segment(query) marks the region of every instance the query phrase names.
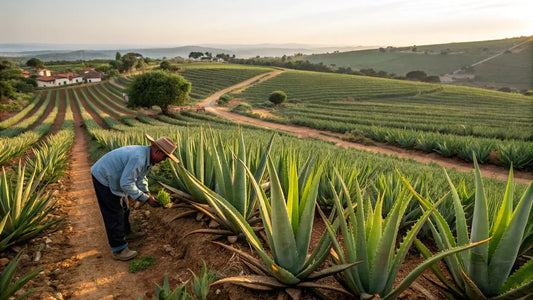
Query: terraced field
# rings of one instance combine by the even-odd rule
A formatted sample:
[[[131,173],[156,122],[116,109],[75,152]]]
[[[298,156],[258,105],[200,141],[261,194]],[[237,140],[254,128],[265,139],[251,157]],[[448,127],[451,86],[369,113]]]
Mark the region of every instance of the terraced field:
[[[257,107],[271,109],[279,118],[270,119],[270,121],[294,124],[319,129],[365,136],[380,142],[387,142],[408,148],[417,148],[429,152],[436,151],[446,156],[460,156],[465,159],[472,159],[470,153],[474,150],[478,158],[484,161],[488,160],[490,151],[505,152],[508,145],[512,144],[523,152],[528,152],[527,157],[516,160],[514,165],[524,168],[533,164],[532,142],[533,124],[532,120],[533,104],[532,98],[523,95],[489,91],[480,89],[418,83],[345,75],[319,73],[287,70],[283,74],[254,86],[236,96]],[[274,90],[283,90],[288,96],[287,104],[273,109],[267,99]],[[484,151],[468,148],[467,144],[475,144]]]
[[[307,259],[309,248],[323,249],[317,254],[334,264],[328,249],[338,244],[333,228],[328,233],[322,220],[314,217],[317,204],[334,218],[336,210],[344,209],[340,201],[358,201],[358,216],[371,214],[376,226],[361,229],[391,240],[373,245],[368,241],[369,253],[380,253],[382,259],[398,258],[395,271],[385,270],[392,281],[402,279],[422,258],[407,251],[411,247],[395,249],[398,240],[411,239],[409,229],[416,227],[416,236],[425,244],[434,242],[431,228],[422,226],[423,220],[434,211],[425,209],[440,200],[438,221],[452,228],[459,210],[465,209],[464,231],[471,227],[476,218],[470,218],[481,178],[448,168],[449,180],[441,166],[351,149],[344,149],[319,139],[300,139],[292,135],[253,126],[244,126],[208,113],[185,112],[162,117],[157,110],[138,111],[127,108],[122,98],[123,89],[132,79],[122,78],[115,85],[108,82],[47,90],[36,96],[32,107],[0,131],[2,145],[20,145],[29,140],[29,135],[35,133],[34,142],[24,149],[8,150],[10,157],[0,162],[8,168],[0,173],[15,172],[16,158],[32,159],[24,153],[31,148],[39,159],[30,164],[44,179],[43,189],[27,191],[49,208],[50,218],[34,218],[40,222],[25,246],[30,253],[43,255],[43,260],[24,263],[25,271],[43,265],[43,271],[28,287],[39,287],[37,298],[62,293],[62,297],[99,298],[110,297],[130,299],[151,294],[154,282],[160,282],[166,273],[171,277],[171,284],[181,284],[192,277],[187,268],[199,273],[202,258],[221,278],[254,273],[230,251],[222,250],[205,235],[185,236],[187,231],[209,232],[210,217],[217,220],[217,234],[224,232],[237,237],[236,246],[246,253],[259,256],[270,262],[270,253],[263,253],[264,246],[274,250],[280,233],[293,233],[293,229],[305,228],[302,251],[298,255]],[[528,126],[523,111],[530,104],[526,98],[505,98],[497,94],[469,93],[427,84],[398,82],[328,74],[286,71],[281,75],[253,85],[238,95],[257,105],[262,105],[272,90],[285,90],[289,96],[290,104],[276,112],[281,118],[296,123],[297,114],[319,122],[324,115],[359,127],[364,117],[374,127],[401,128],[398,124],[421,118],[420,122],[412,122],[413,129],[439,134],[448,124],[476,113],[475,109],[462,112],[465,100],[487,114],[472,119],[473,128],[488,119],[491,127],[516,119],[508,128]],[[151,173],[150,188],[154,193],[161,188],[158,182],[166,183],[174,197],[187,200],[171,209],[143,208],[137,211],[138,222],[149,233],[146,240],[134,245],[143,255],[155,256],[155,266],[137,274],[128,273],[128,266],[111,258],[99,214],[90,176],[88,154],[95,160],[104,153],[125,145],[147,144],[145,132],[155,137],[167,136],[178,143],[179,165],[166,161],[156,166]],[[217,90],[268,71],[264,68],[193,68],[181,70],[199,88],[195,95],[197,100]],[[504,181],[483,177],[486,198],[487,224],[496,222],[499,205],[511,194],[517,203],[528,187],[524,184],[510,184],[515,189],[509,194]],[[222,299],[277,298],[278,291],[260,292],[218,284],[210,290]],[[420,292],[437,294],[437,290],[419,276],[412,288],[400,291],[404,298],[416,299]],[[290,286],[295,284],[284,280],[297,276],[277,258],[264,270],[284,270],[284,276],[276,279]],[[5,235],[0,229],[0,246],[19,242],[10,231]],[[524,224],[524,238],[513,244],[517,247],[533,236],[533,225]],[[251,227],[263,223],[266,239],[258,239]],[[47,188],[61,191],[53,195],[43,193],[47,185],[61,178],[61,183]],[[197,217],[178,218],[178,215],[192,215],[198,207],[207,214]],[[318,299],[311,288],[302,288],[307,299]],[[279,226],[279,212],[286,212],[287,226]],[[340,289],[342,285],[330,277],[327,285]],[[59,199],[60,210],[53,210],[52,199]],[[46,168],[37,169],[40,164],[58,166],[52,171]],[[434,122],[436,126],[421,130],[421,124]],[[315,282],[312,276],[304,276],[302,282]],[[46,149],[57,149],[59,155],[47,154]],[[269,195],[260,190],[267,180]],[[341,296],[331,292],[336,299],[347,299],[354,296]],[[57,216],[66,216],[67,223],[59,223]],[[500,111],[516,103],[520,108]],[[390,215],[396,227],[387,227]],[[275,229],[269,229],[269,221],[276,222]],[[242,162],[254,174],[248,176]],[[42,231],[50,227],[58,230],[54,232]],[[18,186],[34,187],[21,181]],[[420,195],[423,200],[416,200],[412,193]],[[60,174],[66,170],[68,176],[62,178]],[[447,236],[455,239],[455,230]],[[374,273],[379,268],[369,264]],[[429,111],[422,109],[428,103]],[[392,291],[384,289],[383,295]],[[272,219],[264,218],[272,213]],[[3,187],[13,189],[6,183]]]

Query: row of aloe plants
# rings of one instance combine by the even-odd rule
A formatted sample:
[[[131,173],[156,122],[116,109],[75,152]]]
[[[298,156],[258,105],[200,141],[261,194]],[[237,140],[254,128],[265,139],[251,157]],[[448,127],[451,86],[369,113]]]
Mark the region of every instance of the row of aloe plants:
[[[41,144],[39,148],[35,148],[33,157],[27,157],[24,166],[20,160],[17,170],[9,172],[3,168],[0,176],[0,253],[13,244],[22,242],[35,237],[48,228],[59,222],[62,219],[49,217],[50,212],[54,209],[55,203],[52,198],[54,194],[45,190],[48,184],[57,181],[65,169],[67,158],[66,154],[73,142],[74,136],[74,122],[67,93],[67,107],[63,124],[60,131]],[[0,274],[0,299],[8,299],[40,272],[38,268],[19,277],[14,277],[16,268],[19,262],[21,253],[19,253]],[[29,290],[19,297],[24,297],[30,294],[34,290]]]
[[[0,137],[12,137],[16,136],[25,131],[41,117],[45,112],[51,100],[52,93],[48,92],[45,99],[43,103],[36,112],[19,123],[14,126],[9,127],[4,129],[0,131]]]
[[[260,257],[260,262],[243,252],[239,252],[254,268],[259,275],[246,278],[229,278],[219,282],[234,282],[247,286],[270,288],[283,288],[293,293],[293,287],[318,287],[312,280],[339,270],[357,261],[346,262],[349,255],[336,245],[336,232],[344,227],[340,215],[347,219],[346,227],[353,226],[359,218],[366,227],[358,229],[368,234],[354,237],[354,244],[368,243],[367,260],[373,261],[350,267],[339,276],[349,278],[342,281],[350,292],[359,295],[378,294],[382,297],[394,298],[426,268],[430,267],[438,260],[475,246],[479,240],[468,243],[458,243],[424,262],[399,285],[392,290],[392,284],[402,261],[418,233],[434,215],[440,215],[446,224],[453,224],[455,216],[445,218],[435,209],[445,201],[431,202],[429,208],[414,200],[399,176],[392,179],[381,177],[381,183],[371,182],[360,186],[359,182],[364,182],[369,172],[329,172],[322,167],[313,167],[312,160],[302,159],[288,152],[275,158],[269,155],[271,144],[261,150],[246,151],[242,137],[235,141],[224,141],[212,135],[203,135],[193,144],[187,135],[180,136],[179,145],[176,155],[181,161],[180,165],[169,164],[170,171],[167,175],[167,186],[193,207],[204,212],[221,226],[216,229],[204,229],[196,232],[223,234],[246,237]],[[317,192],[312,198],[313,210],[317,199],[329,194],[329,203],[334,203],[330,219],[329,235],[325,234],[314,252],[310,254],[314,262],[324,261],[328,256],[329,249],[333,244],[336,254],[331,260],[342,265],[328,271],[315,273],[314,265],[302,259],[308,255],[305,245],[306,237],[297,237],[305,232],[297,229],[309,226],[309,220],[303,214],[306,201],[299,196],[316,188]],[[452,189],[459,199],[459,205],[468,211],[472,211],[479,201],[467,192],[463,181]],[[115,140],[112,145],[103,138],[100,142],[111,149],[126,144],[144,143],[132,134],[130,140]],[[410,180],[413,192],[431,198],[418,177]],[[256,233],[260,224],[266,229],[267,245],[273,256],[269,256]],[[396,238],[401,226],[410,229],[399,249],[394,248]],[[375,274],[362,285],[353,284],[354,273]],[[177,190],[184,191],[194,197],[183,197]],[[295,248],[286,248],[288,241],[294,241]],[[285,210],[288,220],[279,221]],[[335,214],[341,204],[344,214]],[[268,164],[263,176],[258,176],[264,168],[264,164]],[[350,198],[358,199],[350,205],[346,205]],[[280,228],[291,228],[292,234]],[[276,256],[276,248],[280,248],[280,255]],[[314,173],[330,174],[326,176],[319,176]],[[274,213],[274,194],[277,198]],[[280,183],[274,187],[275,177]],[[302,183],[309,184],[307,188],[302,188]],[[452,233],[458,230],[449,226]],[[356,234],[353,228],[347,231]],[[279,207],[284,202],[285,209]],[[355,212],[347,207],[355,207]],[[275,225],[276,221],[285,223]],[[377,226],[382,223],[391,225]],[[512,258],[513,265],[516,259]]]
[[[0,123],[0,129],[4,129],[9,127],[14,124],[20,120],[30,111],[38,104],[41,99],[42,95],[42,92],[39,92],[34,98],[31,103],[30,103],[23,109],[15,115],[1,122]]]
[[[493,159],[498,163],[508,168],[512,166],[517,169],[524,169],[533,167],[533,143],[529,141],[517,141],[507,140],[503,141],[498,139],[464,137],[450,134],[446,135],[438,133],[422,132],[414,130],[382,128],[374,126],[370,126],[364,129],[353,131],[351,133],[356,135],[360,134],[379,142],[386,142],[404,148],[421,150],[425,152],[436,152],[445,157],[452,157],[456,156],[469,162],[473,162],[473,155],[474,153],[479,162],[486,163],[491,159],[491,154],[497,154]]]

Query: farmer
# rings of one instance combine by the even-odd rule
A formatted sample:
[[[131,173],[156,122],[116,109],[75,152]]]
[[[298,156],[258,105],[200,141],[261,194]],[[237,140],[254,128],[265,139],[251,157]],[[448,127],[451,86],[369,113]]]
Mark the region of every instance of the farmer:
[[[177,158],[172,154],[176,148],[176,144],[167,137],[162,137],[156,140],[146,134],[146,138],[151,142],[151,146],[142,146],[138,145],[121,147],[106,154],[97,161],[91,168],[93,183],[100,209],[104,222],[108,239],[114,259],[125,261],[134,258],[138,253],[127,248],[129,242],[145,237],[145,232],[132,232],[129,220],[129,213],[128,200],[135,199],[143,204],[147,203],[153,207],[159,206],[158,201],[149,193],[146,175],[153,166],[169,157],[177,163]]]

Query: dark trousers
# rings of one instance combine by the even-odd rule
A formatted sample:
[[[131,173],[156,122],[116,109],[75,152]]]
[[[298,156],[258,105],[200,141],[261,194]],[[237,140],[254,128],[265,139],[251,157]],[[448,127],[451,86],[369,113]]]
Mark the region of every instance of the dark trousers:
[[[121,197],[115,195],[111,192],[110,188],[102,184],[93,176],[92,176],[94,188],[103,219],[109,243],[112,249],[125,246],[127,244],[125,240],[125,235],[131,232],[131,227],[129,221],[130,212],[126,205],[122,206],[121,203]]]

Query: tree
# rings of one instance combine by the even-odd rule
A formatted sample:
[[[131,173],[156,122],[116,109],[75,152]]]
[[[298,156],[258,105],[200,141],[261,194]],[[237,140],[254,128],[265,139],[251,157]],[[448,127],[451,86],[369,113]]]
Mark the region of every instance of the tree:
[[[203,55],[204,57],[204,53],[202,52],[193,52],[195,51],[191,52],[190,53],[188,57],[190,58],[197,59],[202,57]]]
[[[0,81],[0,97],[4,96],[8,98],[14,98],[15,96],[15,88],[14,88],[8,83],[4,81]]]
[[[136,76],[127,90],[129,98],[128,107],[144,107],[149,108],[154,105],[159,106],[164,114],[168,114],[168,107],[171,105],[185,105],[189,100],[189,93],[191,89],[191,83],[181,76],[180,75],[163,71],[152,71]]]
[[[160,64],[160,69],[165,70],[170,70],[171,66],[171,64],[167,61],[162,61]]]
[[[418,70],[414,70],[416,71],[411,71],[406,74],[406,78],[410,80],[412,80],[423,81],[427,76],[427,75],[424,71]]]
[[[36,58],[30,58],[26,63],[26,65],[35,69],[45,68],[44,67],[44,63],[40,60]]]
[[[138,59],[140,60],[144,59],[142,55],[138,53],[128,53],[121,57],[122,65],[122,72],[127,72],[131,71],[134,66],[138,63]]]
[[[117,51],[115,56],[115,60],[118,61],[122,60],[121,59],[121,55],[120,52]]]
[[[275,104],[276,105],[278,105],[286,101],[287,97],[287,95],[282,91],[274,91],[269,97],[269,101]]]

